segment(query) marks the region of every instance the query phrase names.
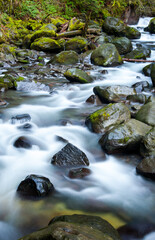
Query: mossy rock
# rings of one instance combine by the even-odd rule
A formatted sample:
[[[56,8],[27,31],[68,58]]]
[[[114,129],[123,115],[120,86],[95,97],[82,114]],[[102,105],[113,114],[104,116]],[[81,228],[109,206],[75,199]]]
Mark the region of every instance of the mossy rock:
[[[124,54],[128,53],[132,51],[132,44],[130,40],[128,38],[124,37],[117,37],[113,39],[112,42],[116,47],[119,53],[120,54]]]
[[[22,45],[26,48],[30,48],[31,44],[31,39],[33,35],[34,34],[29,34],[24,37]]]
[[[42,25],[41,21],[37,20],[38,21],[31,19],[30,19],[26,25],[27,29],[35,31],[36,30],[37,30],[42,27]]]
[[[93,79],[85,72],[77,68],[70,68],[72,69],[68,69],[64,74],[65,77],[71,82],[85,83],[89,83],[93,81]]]
[[[155,126],[155,106],[154,102],[150,102],[146,104],[138,111],[138,113],[136,115],[136,119],[152,126]]]
[[[74,51],[63,51],[54,56],[50,62],[49,63],[55,64],[68,65],[72,65],[77,63],[78,61],[78,54]]]
[[[65,50],[72,50],[78,53],[79,53],[83,52],[87,50],[88,42],[85,38],[81,37],[76,37],[74,38],[73,38],[67,41],[65,45]]]
[[[89,116],[88,116],[86,120],[86,124],[91,131],[98,133],[103,133],[110,129],[111,128],[130,119],[130,112],[128,108],[122,103],[113,103],[115,104],[110,104],[103,108],[93,113]]]
[[[124,22],[117,18],[113,17],[107,17],[104,21],[102,28],[104,32],[105,32],[112,35],[119,36],[125,36],[125,33],[126,27],[124,23]]]
[[[151,129],[146,136],[143,137],[141,143],[140,147],[140,151],[141,155],[146,157],[147,156],[154,156],[155,158],[155,127]]]
[[[155,34],[155,17],[151,19],[148,26],[146,30],[153,34]]]
[[[94,39],[94,42],[98,44],[99,45],[106,43],[112,43],[112,37],[108,36],[106,33],[102,33],[102,35],[98,36]]]
[[[55,25],[55,26],[64,24],[68,22],[69,21],[61,17],[57,17],[59,18],[51,18],[51,23]]]
[[[137,173],[143,176],[144,177],[148,178],[155,181],[155,156],[150,156],[145,158],[137,165],[136,169]]]
[[[103,66],[105,67],[109,67],[116,66],[122,64],[122,59],[119,53],[114,44],[108,43],[104,43],[106,44],[103,44],[94,50],[91,55],[91,62],[95,65]]]
[[[131,102],[134,103],[136,103],[145,104],[148,100],[150,96],[149,96],[142,94],[136,94],[134,95],[128,95],[126,99]]]
[[[55,52],[59,52],[61,48],[61,46],[58,41],[54,40],[50,38],[46,38],[42,37],[42,38],[37,39],[31,44],[30,48],[34,50],[43,51]]]
[[[101,146],[106,152],[110,154],[114,153],[127,152],[138,152],[139,148],[140,148],[140,144],[142,137],[143,137],[148,133],[151,128],[150,126],[143,123],[134,119],[130,119],[129,121],[113,128],[113,129],[105,133],[106,134],[102,136],[99,142]]]
[[[85,23],[81,22],[78,18],[77,20],[75,17],[71,19],[69,23],[68,31],[79,30],[80,30],[84,29]]]
[[[64,239],[71,240],[103,240],[120,240],[120,238],[116,230],[105,220],[99,217],[87,215],[79,215],[75,214],[73,215],[69,215],[59,216],[52,219],[48,226],[38,231],[28,235],[20,239],[21,240],[44,240],[51,239],[60,240]]]
[[[145,58],[150,57],[151,53],[151,50],[144,46],[140,46],[142,45],[139,46],[135,49],[129,53],[128,52],[125,56],[125,58],[134,59],[147,59]]]
[[[41,38],[44,37],[50,37],[51,38],[56,36],[56,32],[54,30],[44,29],[40,29],[42,30],[38,30],[33,33],[31,37],[31,43],[35,41],[35,39]]]
[[[125,36],[130,39],[139,39],[141,36],[141,34],[136,28],[132,27],[126,26],[125,32]]]
[[[1,85],[0,87],[5,89],[6,90],[12,88],[14,88],[14,83],[13,85],[14,78],[10,75],[6,75],[8,74],[4,75],[6,76],[0,77],[0,81]]]
[[[150,74],[153,85],[155,88],[155,63],[152,63],[151,66],[151,73]]]
[[[56,32],[57,30],[57,28],[54,24],[50,23],[49,24],[45,24],[38,30],[52,30]]]
[[[143,74],[146,76],[150,76],[151,72],[151,64],[149,64],[145,66],[142,70]]]
[[[125,100],[128,95],[132,95],[136,94],[136,92],[134,88],[131,88],[127,86],[115,85],[114,86],[104,87],[97,86],[93,88],[94,93],[98,96],[101,101],[101,102],[106,103],[110,103],[119,102],[123,100]]]

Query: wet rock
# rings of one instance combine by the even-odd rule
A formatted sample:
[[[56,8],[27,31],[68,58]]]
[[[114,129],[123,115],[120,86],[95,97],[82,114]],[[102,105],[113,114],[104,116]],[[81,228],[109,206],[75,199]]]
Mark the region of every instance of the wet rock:
[[[130,119],[130,112],[128,108],[122,103],[113,103],[115,104],[110,104],[103,108],[93,113],[89,116],[88,116],[86,120],[86,124],[91,131],[98,133],[103,133],[113,127]]]
[[[76,37],[74,38],[73,38],[67,41],[65,45],[65,50],[72,50],[78,53],[80,53],[86,51],[87,49],[88,42],[85,38],[81,37]]]
[[[103,103],[120,102],[120,101],[125,100],[128,95],[132,95],[136,94],[136,92],[134,88],[131,88],[126,86],[114,85],[115,86],[103,87],[96,86],[93,90],[94,92],[99,98]]]
[[[153,180],[155,180],[155,154],[154,156],[150,156],[145,158],[137,165],[136,169],[137,173],[145,177],[149,178]]]
[[[22,114],[14,116],[11,118],[11,123],[14,124],[17,122],[23,123],[27,121],[30,121],[31,120],[31,116],[28,114]]]
[[[131,102],[136,102],[141,104],[145,104],[148,100],[149,96],[142,94],[136,94],[134,95],[128,95],[126,99],[130,101]]]
[[[7,103],[5,100],[1,99],[0,100],[0,106],[4,106],[8,104]]]
[[[77,68],[71,68],[67,70],[64,74],[65,77],[71,82],[87,83],[89,83],[93,81],[93,79],[85,72]]]
[[[155,35],[155,17],[151,19],[147,28],[143,29],[146,31],[149,31],[150,33],[154,33]]]
[[[54,52],[59,52],[61,48],[61,46],[59,42],[59,41],[46,37],[47,38],[43,37],[38,39],[37,39],[31,44],[30,48],[36,50],[40,51],[44,51],[47,52],[45,51]]]
[[[102,136],[99,142],[101,146],[106,152],[110,154],[114,153],[125,152],[137,152],[139,148],[142,137],[146,135],[149,131],[151,128],[151,127],[141,122],[134,119],[130,119],[129,121],[125,123],[115,127],[111,130],[106,133],[106,134]]]
[[[111,17],[107,17],[104,22],[102,27],[103,31],[109,34],[117,36],[124,36],[125,34],[125,30],[126,28],[124,23],[122,23],[124,22],[118,19],[119,18]]]
[[[76,215],[67,215],[56,217],[52,219],[48,226],[38,231],[24,237],[19,240],[40,240],[51,239],[60,240],[64,239],[73,240],[105,240],[120,240],[120,238],[117,231],[105,220],[101,218],[96,216],[84,215],[80,215],[74,214]]]
[[[69,23],[68,31],[79,30],[80,30],[84,29],[85,23],[81,22],[78,18],[77,20],[75,17],[71,19]]]
[[[99,100],[98,96],[94,95],[92,95],[85,101],[88,103],[93,104],[102,105],[101,101]]]
[[[108,43],[104,43],[106,44],[103,44],[94,50],[91,55],[91,62],[95,65],[103,66],[105,67],[116,66],[122,64],[122,59],[116,48],[114,44]]]
[[[74,51],[63,51],[61,52],[53,57],[53,58],[49,63],[55,64],[68,65],[72,65],[78,63],[78,54]]]
[[[41,176],[32,174],[32,175],[27,176],[19,185],[17,189],[17,191],[20,196],[27,197],[44,197],[48,195],[54,191],[54,187],[53,185],[48,178]]]
[[[155,88],[155,63],[152,63],[151,66],[151,73],[150,74],[153,85]]]
[[[150,57],[151,51],[151,50],[144,46],[140,45],[138,46],[136,46],[138,47],[129,53],[125,55],[125,58],[134,59],[147,59],[145,58]]]
[[[151,64],[149,64],[145,66],[142,70],[143,74],[146,76],[150,76],[151,72]]]
[[[150,102],[146,104],[138,111],[138,113],[136,115],[136,119],[140,121],[150,125],[155,126],[155,106],[154,102]]]
[[[130,40],[128,38],[124,37],[116,37],[118,38],[114,38],[112,41],[112,42],[116,47],[120,55],[121,54],[125,54],[130,52],[131,50],[132,52],[132,44]]]
[[[18,126],[18,129],[25,130],[30,130],[32,127],[32,125],[28,123],[26,123],[20,126]]]
[[[13,147],[19,148],[23,148],[30,149],[32,147],[32,143],[31,142],[27,137],[22,136],[20,137],[15,141],[13,145],[15,146]]]
[[[112,37],[107,35],[106,33],[102,33],[102,35],[98,36],[94,39],[95,44],[100,45],[108,42],[112,42]]]
[[[74,167],[86,165],[88,166],[89,165],[89,161],[85,153],[83,152],[75,146],[70,143],[69,143],[64,147],[59,151],[59,152],[54,155],[51,161],[52,164],[56,166],[63,167]]]
[[[151,129],[142,139],[140,147],[140,152],[142,156],[155,156],[155,127]]]
[[[139,39],[141,36],[141,34],[136,28],[132,27],[126,26],[125,35],[128,39]]]
[[[142,82],[138,82],[132,85],[132,87],[137,91],[135,92],[139,93],[145,90],[145,88],[149,88],[149,83],[146,81],[140,81]]]
[[[78,168],[76,169],[71,169],[68,174],[69,178],[74,179],[81,179],[85,177],[90,175],[91,173],[91,171],[87,168]]]

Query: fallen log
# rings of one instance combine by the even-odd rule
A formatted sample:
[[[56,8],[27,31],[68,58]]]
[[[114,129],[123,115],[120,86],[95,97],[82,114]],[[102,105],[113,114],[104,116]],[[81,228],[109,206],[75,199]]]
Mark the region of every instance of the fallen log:
[[[81,30],[73,30],[75,31],[71,31],[60,33],[58,33],[56,38],[58,39],[66,37],[73,37],[78,35],[82,35],[83,31]]]
[[[150,60],[138,59],[134,59],[122,58],[123,61],[132,62],[155,62],[154,60]]]

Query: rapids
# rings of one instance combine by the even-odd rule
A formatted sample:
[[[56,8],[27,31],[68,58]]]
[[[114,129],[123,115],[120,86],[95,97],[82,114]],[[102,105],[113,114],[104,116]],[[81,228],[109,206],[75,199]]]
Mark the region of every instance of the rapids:
[[[49,88],[43,84],[30,83],[28,82],[18,84],[18,91],[6,94],[12,94],[11,98],[14,101],[4,109],[1,110],[0,129],[0,218],[0,240],[15,240],[21,236],[46,225],[53,216],[64,213],[85,212],[106,216],[106,213],[112,216],[117,216],[123,222],[128,222],[129,219],[141,219],[148,220],[155,223],[155,184],[136,174],[134,162],[137,161],[138,156],[130,156],[132,164],[129,164],[129,156],[112,156],[104,155],[97,142],[100,136],[89,131],[84,123],[86,116],[98,108],[94,105],[90,105],[85,102],[88,97],[93,94],[93,87],[98,86],[104,86],[117,84],[130,86],[137,82],[147,80],[151,85],[151,79],[143,75],[141,71],[144,66],[149,63],[129,63],[125,62],[122,66],[111,68],[95,67],[90,73],[96,81],[90,84],[63,84],[55,87],[51,93]],[[59,140],[57,136],[64,138],[85,152],[90,162],[90,167],[92,174],[83,180],[72,180],[68,178],[66,173],[55,169],[50,163],[51,157],[63,147],[65,143]],[[20,182],[28,175],[32,173],[48,177],[55,187],[57,191],[57,196],[45,200],[33,201],[26,201],[18,198],[16,194],[16,190]],[[148,24],[151,18],[141,18],[136,26],[142,33],[141,39],[133,40],[133,47],[137,43],[144,43],[152,50],[150,59],[155,59],[155,35],[142,31]],[[32,149],[19,149],[12,146],[16,139],[21,136],[26,136],[33,140],[34,144]],[[20,128],[24,123],[17,120],[14,125],[11,122],[11,117],[27,113],[31,116],[31,128],[26,130]],[[155,239],[155,233],[151,233],[142,240],[151,240]],[[104,69],[108,70],[108,74],[101,74]],[[85,62],[90,64],[89,55]],[[1,74],[6,70],[1,68]],[[113,223],[115,227],[118,224]]]

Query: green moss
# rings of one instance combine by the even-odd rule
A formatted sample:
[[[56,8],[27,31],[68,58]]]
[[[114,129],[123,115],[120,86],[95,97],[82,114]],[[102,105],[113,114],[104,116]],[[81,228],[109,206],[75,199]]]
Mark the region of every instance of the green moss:
[[[50,38],[46,38],[42,37],[42,38],[37,39],[32,43],[30,47],[32,47],[30,48],[35,50],[42,51],[53,51],[53,52],[57,51],[61,49],[61,47],[58,41],[55,40]]]
[[[70,21],[68,29],[68,31],[79,30],[84,29],[85,23],[82,22],[78,19],[72,18]]]
[[[31,41],[32,43],[35,39],[43,37],[56,37],[56,32],[53,30],[43,29],[45,30],[37,30],[35,33],[34,31],[34,35],[33,33],[31,37]]]
[[[63,18],[59,17],[57,18],[52,18],[50,19],[52,24],[56,25],[55,26],[59,24],[60,25],[64,24],[69,21]]]
[[[110,115],[111,114],[107,113],[107,109],[113,105],[111,104],[110,104],[104,108],[97,111],[91,114],[90,117],[89,116],[91,122],[94,123],[95,123],[99,120],[108,120],[110,116]]]
[[[118,143],[126,144],[130,139],[130,137],[125,137],[123,138],[118,140]]]

